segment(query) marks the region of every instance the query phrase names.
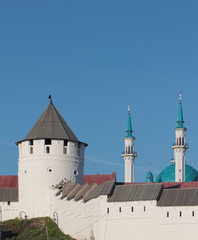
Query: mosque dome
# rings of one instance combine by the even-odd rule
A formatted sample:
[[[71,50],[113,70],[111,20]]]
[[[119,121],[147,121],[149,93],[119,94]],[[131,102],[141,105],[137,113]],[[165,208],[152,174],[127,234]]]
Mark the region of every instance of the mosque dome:
[[[157,182],[175,182],[175,164],[172,164],[167,167],[157,176],[156,181]],[[188,182],[194,181],[198,181],[198,171],[190,165],[186,164],[185,169],[185,181]]]

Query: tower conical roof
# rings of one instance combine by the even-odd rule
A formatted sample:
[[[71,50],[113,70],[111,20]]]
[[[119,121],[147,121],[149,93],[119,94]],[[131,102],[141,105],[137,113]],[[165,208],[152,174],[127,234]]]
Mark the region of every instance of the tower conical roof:
[[[61,115],[55,107],[51,101],[47,108],[38,120],[33,127],[22,141],[17,142],[17,144],[20,142],[28,140],[41,139],[55,139],[66,140],[75,141],[79,142],[78,138],[75,135],[65,121]]]

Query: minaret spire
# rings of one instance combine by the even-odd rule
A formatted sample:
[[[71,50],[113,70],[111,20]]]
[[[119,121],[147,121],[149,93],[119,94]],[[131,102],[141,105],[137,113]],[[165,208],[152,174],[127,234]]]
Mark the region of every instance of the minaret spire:
[[[175,145],[174,143],[172,147],[174,150],[174,160],[172,161],[175,165],[175,180],[176,182],[180,182],[185,181],[185,163],[186,165],[185,154],[187,148],[188,150],[188,146],[189,145],[185,144],[185,133],[187,129],[185,128],[183,124],[184,122],[183,118],[182,101],[182,96],[180,91],[179,100],[179,107],[177,121],[177,126],[175,129]]]
[[[138,153],[134,152],[134,143],[135,137],[132,136],[132,128],[130,110],[130,104],[128,104],[128,115],[127,124],[126,135],[124,139],[125,145],[125,150],[122,154],[123,159],[124,157],[125,163],[125,182],[134,182],[134,161],[136,156],[137,158],[137,154]]]
[[[133,137],[132,134],[133,130],[132,129],[131,119],[130,112],[130,104],[128,104],[128,116],[127,125],[126,134],[127,132],[126,138],[130,138]]]
[[[182,103],[181,98],[182,96],[180,91],[179,103],[179,107],[177,121],[177,127],[175,128],[183,128],[184,127],[183,124],[184,123],[183,116]]]
[[[180,91],[180,105],[181,103],[182,95]]]

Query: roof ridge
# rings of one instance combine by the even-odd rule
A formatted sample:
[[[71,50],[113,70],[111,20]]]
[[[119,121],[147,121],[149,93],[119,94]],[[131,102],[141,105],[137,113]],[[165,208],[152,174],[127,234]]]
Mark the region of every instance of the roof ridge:
[[[52,111],[52,107],[54,107],[56,113],[59,119],[59,117],[57,113],[56,109],[52,102],[49,103],[53,106],[50,108],[52,119],[52,124],[53,122],[53,116]],[[54,129],[52,127],[52,134],[54,137]]]

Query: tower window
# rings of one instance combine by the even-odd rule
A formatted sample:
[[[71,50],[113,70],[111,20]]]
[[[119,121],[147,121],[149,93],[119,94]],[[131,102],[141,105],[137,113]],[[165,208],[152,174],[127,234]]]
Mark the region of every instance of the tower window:
[[[8,200],[7,205],[10,206],[10,201],[9,202]]]
[[[146,206],[144,206],[144,212],[146,212]]]
[[[130,153],[130,146],[128,146],[128,153]]]
[[[119,212],[121,212],[121,207],[119,207]]]
[[[66,140],[64,140],[64,146],[67,146],[68,145],[68,141]]]
[[[181,145],[181,136],[179,139],[179,145]]]
[[[47,154],[50,153],[50,147],[48,145],[46,148],[46,152]]]
[[[63,149],[63,154],[67,154],[67,148],[65,146]]]
[[[194,218],[194,211],[192,211],[192,215]]]
[[[167,218],[169,218],[169,212],[167,212]]]
[[[127,146],[125,151],[126,153],[127,155]]]
[[[182,138],[182,145],[184,145],[184,138]]]
[[[131,212],[134,212],[134,207],[131,207]]]
[[[45,139],[45,145],[51,145],[51,139]]]
[[[33,145],[33,140],[29,140],[29,145]]]
[[[109,213],[109,208],[107,208],[107,213]]]
[[[178,145],[178,137],[176,140],[176,144]]]
[[[182,216],[182,212],[180,210],[179,215],[181,218]]]
[[[30,154],[33,154],[33,147],[30,147]]]
[[[47,168],[47,170],[50,174],[53,170],[52,168]]]

